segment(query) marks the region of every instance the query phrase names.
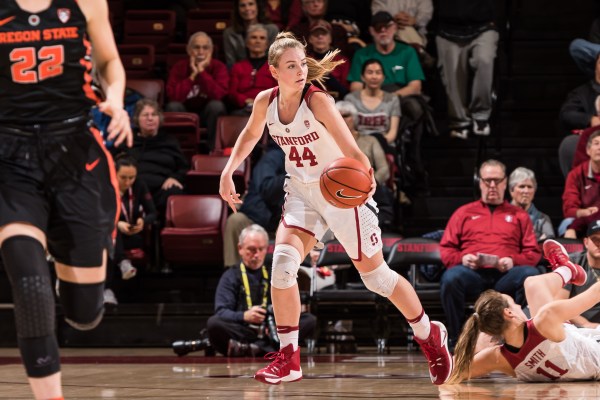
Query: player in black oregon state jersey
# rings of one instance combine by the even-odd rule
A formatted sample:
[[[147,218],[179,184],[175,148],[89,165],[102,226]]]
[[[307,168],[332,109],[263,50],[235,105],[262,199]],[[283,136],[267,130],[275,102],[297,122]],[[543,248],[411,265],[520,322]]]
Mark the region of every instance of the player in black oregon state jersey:
[[[119,199],[112,159],[104,147],[101,135],[91,124],[90,109],[97,104],[99,109],[112,117],[108,130],[108,139],[131,146],[132,138],[128,115],[123,108],[125,76],[108,19],[108,8],[105,0],[3,0],[0,13],[0,250],[12,289],[18,345],[35,399],[62,399],[61,375],[55,328],[54,296],[45,252],[54,256],[59,286],[58,293],[67,323],[80,330],[93,329],[103,316],[103,292],[107,253],[111,246]],[[96,70],[106,97],[101,103],[91,89],[91,66]]]

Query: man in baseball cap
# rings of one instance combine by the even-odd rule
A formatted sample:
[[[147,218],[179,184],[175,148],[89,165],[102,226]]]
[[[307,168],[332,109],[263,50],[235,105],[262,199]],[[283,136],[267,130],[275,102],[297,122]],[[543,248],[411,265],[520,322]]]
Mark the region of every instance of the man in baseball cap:
[[[586,236],[583,241],[585,249],[584,251],[570,254],[570,260],[582,266],[586,271],[588,275],[585,284],[581,286],[567,285],[559,291],[558,296],[565,299],[576,296],[578,294],[583,292],[588,289],[595,283],[600,281],[600,220],[594,220],[588,226]],[[593,328],[598,328],[600,325],[600,303],[586,311],[576,318],[570,321],[578,327]]]

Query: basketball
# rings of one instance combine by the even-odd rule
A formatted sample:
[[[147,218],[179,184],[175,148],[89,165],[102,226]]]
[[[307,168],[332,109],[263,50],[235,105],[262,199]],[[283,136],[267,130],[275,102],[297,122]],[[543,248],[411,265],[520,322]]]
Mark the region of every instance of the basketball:
[[[359,206],[366,200],[367,196],[371,189],[371,178],[369,173],[366,169],[363,164],[356,160],[351,158],[344,157],[333,161],[324,169],[320,177],[320,190],[326,201],[338,208],[353,208]]]

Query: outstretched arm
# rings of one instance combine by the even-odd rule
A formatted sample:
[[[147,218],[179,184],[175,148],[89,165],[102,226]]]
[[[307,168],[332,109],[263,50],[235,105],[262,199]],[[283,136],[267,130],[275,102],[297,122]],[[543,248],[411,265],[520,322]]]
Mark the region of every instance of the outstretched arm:
[[[538,313],[533,319],[534,324],[540,333],[548,339],[557,342],[564,340],[565,334],[563,323],[579,316],[584,312],[600,302],[600,282],[597,282],[587,290],[580,294],[571,298],[563,300],[557,300],[549,303],[542,307]]]
[[[106,1],[80,1],[79,5],[87,20],[87,31],[93,47],[93,59],[106,99],[98,105],[99,109],[112,117],[107,130],[109,134],[108,140],[115,140],[115,147],[118,147],[124,140],[130,148],[134,144],[128,115],[123,106],[125,83],[125,72],[119,57],[108,16],[108,7]]]
[[[500,352],[500,346],[495,346],[484,349],[475,355],[469,369],[463,372],[460,381],[467,380],[483,376],[495,371],[498,371],[510,376],[515,376],[514,370]]]
[[[236,142],[231,155],[221,175],[219,195],[227,202],[234,212],[236,212],[235,203],[241,203],[240,194],[236,193],[232,177],[233,173],[241,163],[251,152],[261,137],[265,126],[267,106],[271,90],[271,88],[258,94],[254,103],[252,112],[246,125],[242,131]]]

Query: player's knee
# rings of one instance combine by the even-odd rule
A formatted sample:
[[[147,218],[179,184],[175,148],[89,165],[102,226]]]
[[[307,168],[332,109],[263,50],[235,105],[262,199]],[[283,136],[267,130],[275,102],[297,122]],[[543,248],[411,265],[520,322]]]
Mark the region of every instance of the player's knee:
[[[2,245],[2,255],[12,288],[17,335],[22,338],[33,338],[53,334],[54,330],[55,317],[54,296],[44,249],[40,242],[30,236],[14,236],[5,240]]]
[[[384,297],[388,297],[391,296],[399,280],[399,275],[394,271],[390,269],[387,263],[383,262],[381,265],[372,271],[360,274],[361,278],[368,289]]]
[[[55,305],[50,276],[43,246],[39,241],[29,236],[13,236],[3,242],[1,250],[6,271],[12,286],[15,322],[21,356],[28,376],[34,378],[44,378],[60,371],[60,361],[58,353],[58,347],[54,333],[55,327]]]
[[[103,302],[104,282],[88,284],[73,283],[61,280],[59,284],[59,290],[60,298],[64,313],[66,322],[76,329],[81,330],[90,330],[95,328],[100,322],[103,316],[104,310]]]
[[[273,264],[272,269],[271,284],[274,288],[281,289],[285,289],[291,287],[297,283],[297,272],[300,266],[301,260],[301,255],[295,247],[287,244],[279,244],[275,246],[273,257]]]

